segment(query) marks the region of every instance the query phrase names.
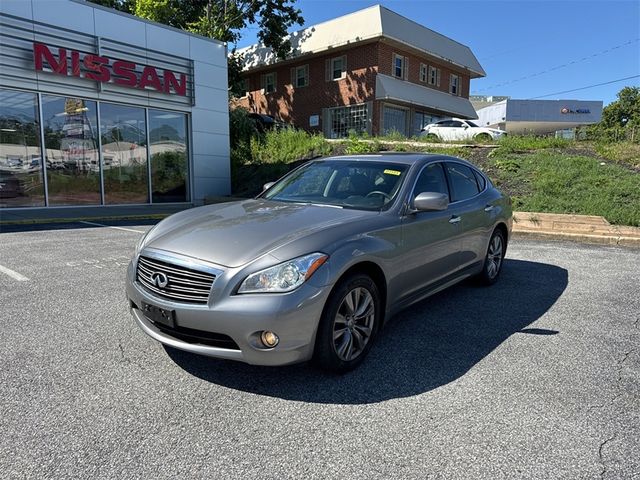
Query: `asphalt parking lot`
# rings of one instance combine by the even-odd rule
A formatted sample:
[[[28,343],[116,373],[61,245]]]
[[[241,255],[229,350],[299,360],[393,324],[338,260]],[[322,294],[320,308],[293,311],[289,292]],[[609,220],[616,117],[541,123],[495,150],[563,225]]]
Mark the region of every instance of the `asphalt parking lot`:
[[[305,365],[266,369],[166,350],[137,329],[128,313],[123,282],[126,264],[145,225],[119,225],[119,229],[72,223],[29,230],[3,227],[0,237],[0,342],[2,365],[0,372],[0,478],[332,478],[385,479],[640,478],[640,250],[515,240],[510,246],[500,283],[488,289],[462,283],[397,315],[385,329],[362,367],[344,376],[334,376]]]

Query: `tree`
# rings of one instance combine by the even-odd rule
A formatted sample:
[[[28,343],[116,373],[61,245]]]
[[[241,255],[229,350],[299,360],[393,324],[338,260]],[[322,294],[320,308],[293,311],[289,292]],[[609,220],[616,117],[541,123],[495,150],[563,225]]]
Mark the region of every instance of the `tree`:
[[[613,128],[640,127],[640,87],[624,87],[617,95],[618,99],[605,107],[602,114],[601,126],[605,128]]]
[[[225,42],[235,44],[240,38],[240,30],[251,25],[258,25],[258,40],[267,47],[272,49],[276,56],[282,60],[291,53],[291,44],[287,36],[287,30],[294,25],[303,25],[304,20],[299,9],[295,8],[295,0],[110,0],[92,0],[93,2],[131,13],[144,18]],[[232,93],[240,93],[240,72],[242,60],[233,47],[228,64],[230,89]]]

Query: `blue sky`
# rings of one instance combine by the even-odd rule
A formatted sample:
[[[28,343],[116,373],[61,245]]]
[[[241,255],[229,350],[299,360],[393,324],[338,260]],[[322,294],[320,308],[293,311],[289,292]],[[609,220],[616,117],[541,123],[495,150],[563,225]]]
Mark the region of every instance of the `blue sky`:
[[[470,93],[488,95],[508,95],[514,98],[532,98],[605,82],[640,74],[640,0],[378,0],[297,0],[298,5],[308,26],[379,3],[392,10],[470,47],[488,74],[486,78],[472,80]],[[625,85],[640,86],[640,77],[634,79],[579,91],[545,97],[551,99],[603,100],[606,105],[616,99],[616,93]],[[256,30],[252,28],[244,31],[239,48],[256,42]]]

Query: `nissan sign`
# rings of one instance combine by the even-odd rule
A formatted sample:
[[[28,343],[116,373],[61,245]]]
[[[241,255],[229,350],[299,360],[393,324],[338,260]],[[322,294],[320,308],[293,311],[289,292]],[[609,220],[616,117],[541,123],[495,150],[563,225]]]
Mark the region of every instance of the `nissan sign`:
[[[140,65],[133,62],[121,60],[115,60],[105,56],[85,53],[71,49],[57,48],[57,56],[44,44],[35,42],[33,46],[35,67],[36,71],[44,71],[46,62],[52,73],[86,79],[103,83],[112,83],[117,85],[145,90],[149,89],[168,94],[187,96],[187,76],[183,73],[177,73],[167,69],[158,70],[152,66]]]

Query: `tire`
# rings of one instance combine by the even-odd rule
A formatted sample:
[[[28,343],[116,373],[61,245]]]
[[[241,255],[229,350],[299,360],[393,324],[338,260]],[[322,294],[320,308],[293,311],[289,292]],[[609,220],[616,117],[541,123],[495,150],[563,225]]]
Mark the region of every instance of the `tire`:
[[[382,320],[380,295],[377,287],[371,278],[363,274],[354,274],[343,279],[338,283],[330,295],[325,306],[320,322],[316,338],[314,362],[320,368],[340,373],[344,373],[357,367],[364,359],[369,351]]]
[[[425,136],[425,139],[430,142],[439,142],[440,140],[440,139],[436,134],[430,133]]]
[[[480,133],[474,137],[474,141],[475,140],[481,143],[489,143],[493,140],[491,136],[492,135],[490,135],[486,133]]]
[[[487,250],[482,271],[477,277],[480,284],[488,286],[496,283],[501,272],[504,261],[504,257],[506,252],[506,240],[504,234],[501,229],[495,229],[491,237]]]

